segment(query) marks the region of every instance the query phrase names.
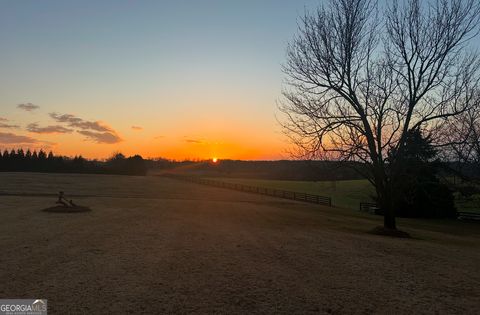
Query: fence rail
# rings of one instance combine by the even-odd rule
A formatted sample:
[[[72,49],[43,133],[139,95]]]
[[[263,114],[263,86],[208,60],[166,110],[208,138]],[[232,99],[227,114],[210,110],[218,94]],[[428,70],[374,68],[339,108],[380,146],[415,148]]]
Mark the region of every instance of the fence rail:
[[[380,209],[376,203],[362,202],[359,205],[359,210],[363,212],[366,212],[374,214],[381,214],[381,213]],[[457,219],[462,220],[480,220],[480,213],[470,212],[461,211],[457,211]]]
[[[480,215],[479,213],[469,212],[457,212],[457,218],[461,220],[480,220]]]
[[[359,205],[359,209],[361,212],[365,212],[373,214],[378,214],[381,212],[377,204],[376,203],[366,202],[361,202]]]
[[[200,184],[235,190],[246,192],[266,195],[274,197],[319,204],[323,205],[332,206],[332,202],[330,197],[323,196],[304,193],[291,191],[281,190],[269,188],[246,185],[235,183],[226,182],[202,178],[201,177],[181,175],[169,174],[163,174],[162,176],[182,180]]]

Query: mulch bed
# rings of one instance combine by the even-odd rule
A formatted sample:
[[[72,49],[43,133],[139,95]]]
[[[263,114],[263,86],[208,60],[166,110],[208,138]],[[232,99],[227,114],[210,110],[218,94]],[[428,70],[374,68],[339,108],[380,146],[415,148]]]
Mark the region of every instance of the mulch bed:
[[[381,226],[378,226],[376,227],[368,232],[368,233],[376,235],[388,236],[392,237],[405,238],[411,238],[410,234],[409,234],[406,232],[394,229],[388,229]]]
[[[48,212],[63,213],[73,213],[86,212],[91,211],[91,209],[87,207],[79,206],[73,206],[65,207],[67,206],[57,205],[59,206],[55,206],[44,209],[42,211]]]

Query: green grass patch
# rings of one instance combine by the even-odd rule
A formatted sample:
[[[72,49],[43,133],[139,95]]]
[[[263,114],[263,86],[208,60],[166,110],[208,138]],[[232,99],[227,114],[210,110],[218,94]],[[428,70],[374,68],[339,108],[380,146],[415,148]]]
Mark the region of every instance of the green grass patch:
[[[360,202],[372,202],[372,197],[374,194],[374,187],[366,180],[355,180],[333,181],[295,181],[273,180],[252,179],[232,178],[211,178],[217,180],[232,183],[254,186],[275,189],[292,191],[313,194],[330,197],[334,206],[339,207],[357,210]]]
[[[456,205],[457,211],[465,212],[480,213],[480,195],[476,194],[472,196],[469,198],[462,197],[457,193],[455,197],[456,197]]]

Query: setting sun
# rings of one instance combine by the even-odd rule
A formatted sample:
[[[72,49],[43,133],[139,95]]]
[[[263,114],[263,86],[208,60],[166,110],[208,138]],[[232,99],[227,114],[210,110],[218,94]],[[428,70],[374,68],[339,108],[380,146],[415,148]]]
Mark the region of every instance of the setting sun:
[[[218,162],[218,158],[217,157],[213,157],[212,160],[213,163],[217,163]]]

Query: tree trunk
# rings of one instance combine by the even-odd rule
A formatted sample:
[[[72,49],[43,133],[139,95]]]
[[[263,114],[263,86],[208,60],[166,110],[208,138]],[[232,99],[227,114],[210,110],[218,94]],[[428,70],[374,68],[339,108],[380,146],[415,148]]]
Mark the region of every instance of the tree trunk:
[[[389,229],[396,229],[395,206],[393,200],[394,199],[388,185],[381,184],[377,185],[376,189],[378,201],[378,204],[383,213],[384,217],[384,228]]]
[[[384,209],[384,228],[389,229],[396,229],[396,221],[394,208],[392,204],[389,205],[389,206]]]

